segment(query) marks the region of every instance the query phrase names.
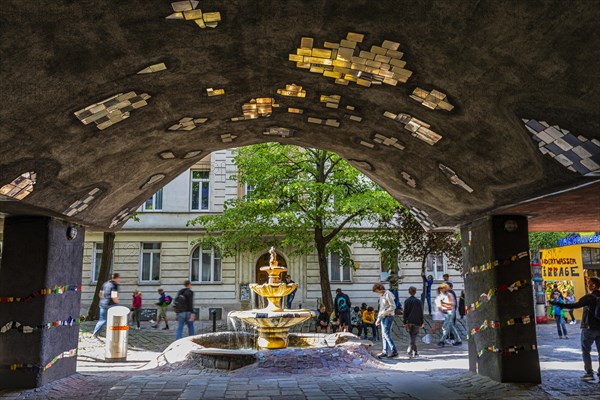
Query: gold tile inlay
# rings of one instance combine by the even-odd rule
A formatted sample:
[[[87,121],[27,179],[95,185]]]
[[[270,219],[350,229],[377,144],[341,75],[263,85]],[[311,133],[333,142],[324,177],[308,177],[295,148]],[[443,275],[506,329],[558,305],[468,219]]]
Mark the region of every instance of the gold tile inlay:
[[[273,98],[253,98],[248,102],[243,104],[242,107],[243,116],[230,118],[233,121],[239,121],[256,119],[260,117],[269,117],[272,113],[274,108],[279,107],[279,103],[278,105]]]
[[[424,106],[428,108],[433,110],[440,109],[450,111],[455,107],[450,104],[447,98],[447,95],[443,93],[436,90],[428,91],[417,87],[410,96],[414,100],[420,103]]]
[[[17,177],[12,181],[4,186],[0,187],[0,195],[10,197],[18,200],[22,200],[33,192],[37,174],[33,170],[28,172],[24,173]]]
[[[225,94],[225,90],[223,89],[219,89],[207,88],[206,91],[208,96],[211,97],[216,96],[223,95]]]
[[[294,97],[305,98],[306,96],[306,90],[303,90],[302,86],[301,86],[294,84],[286,84],[285,89],[277,89],[277,93],[280,95],[290,97]]]
[[[211,28],[216,28],[221,20],[220,12],[204,12],[197,8],[199,4],[199,1],[193,0],[189,0],[183,1],[172,2],[171,5],[174,12],[165,18],[168,19],[180,19],[188,21],[193,21],[198,26],[203,29],[208,27]]]
[[[396,114],[386,111],[383,115],[388,118],[395,120],[403,124],[405,129],[411,132],[412,136],[432,146],[440,140],[442,139],[442,136],[430,129],[430,125],[423,121],[404,113]]]
[[[199,118],[185,117],[180,119],[178,123],[172,125],[168,128],[169,130],[178,131],[176,130],[190,131],[196,128],[197,125],[205,123],[209,118]]]
[[[145,93],[139,95],[132,91],[127,93],[119,93],[109,98],[97,103],[91,105],[74,113],[77,118],[84,124],[87,125],[94,121],[98,129],[103,130],[130,117],[130,111],[141,108],[147,105],[147,101],[151,96]]]
[[[139,74],[147,74],[154,73],[168,69],[167,68],[167,66],[163,63],[157,63],[159,64],[154,64],[147,67],[136,73]]]

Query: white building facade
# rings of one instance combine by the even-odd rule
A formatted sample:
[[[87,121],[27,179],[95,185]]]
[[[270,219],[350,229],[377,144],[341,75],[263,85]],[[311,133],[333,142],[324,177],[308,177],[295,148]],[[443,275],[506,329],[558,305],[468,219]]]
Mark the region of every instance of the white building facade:
[[[225,200],[244,195],[244,189],[231,177],[237,174],[231,149],[212,153],[160,190],[138,210],[139,221],[129,220],[116,236],[112,270],[121,274],[120,298],[123,305],[129,306],[134,289],[142,291],[143,308],[156,308],[157,289],[161,288],[174,297],[187,278],[192,281],[195,305],[199,310],[199,319],[208,319],[212,308],[223,318],[231,310],[254,308],[259,302],[248,291],[248,283],[261,282],[264,277],[258,268],[268,264],[267,246],[263,252],[237,254],[231,257],[222,257],[216,249],[206,248],[193,243],[205,233],[200,227],[187,226],[188,221],[200,215],[218,214],[223,211]],[[385,280],[387,272],[382,269],[381,255],[376,249],[356,244],[350,248],[356,267],[342,267],[334,254],[329,257],[329,268],[332,291],[339,287],[350,296],[353,305],[366,304],[376,306],[378,296],[371,291],[372,284]],[[316,253],[302,256],[291,256],[289,249],[277,249],[280,264],[287,266],[288,273],[299,286],[293,304],[294,308],[316,309],[321,300],[320,276]],[[86,314],[95,289],[102,252],[102,232],[87,231],[84,253],[83,272],[82,314]],[[399,263],[399,273],[401,277],[400,298],[405,300],[409,286],[422,287],[420,261]],[[428,260],[428,272],[441,282],[443,273],[448,273],[457,291],[463,290],[463,282],[459,272],[447,267],[444,258],[441,254]]]

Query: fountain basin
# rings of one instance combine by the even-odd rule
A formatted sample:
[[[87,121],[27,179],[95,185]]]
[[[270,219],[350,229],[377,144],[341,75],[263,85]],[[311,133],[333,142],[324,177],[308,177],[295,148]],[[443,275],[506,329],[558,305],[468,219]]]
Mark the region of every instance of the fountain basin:
[[[310,318],[315,317],[315,313],[308,310],[293,310],[273,311],[266,309],[260,310],[238,311],[232,311],[227,315],[231,318],[235,318],[243,321],[257,328],[259,336],[257,342],[258,346],[264,349],[278,349],[287,347],[288,343],[288,332],[291,327],[301,323]]]
[[[253,364],[256,360],[257,350],[239,349],[202,348],[190,351],[190,358],[195,361],[197,365],[210,369],[235,370],[247,365]]]

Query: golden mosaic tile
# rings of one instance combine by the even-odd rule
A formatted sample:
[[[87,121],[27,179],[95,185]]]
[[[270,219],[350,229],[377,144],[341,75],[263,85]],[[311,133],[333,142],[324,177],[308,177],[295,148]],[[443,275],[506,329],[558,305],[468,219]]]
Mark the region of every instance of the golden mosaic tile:
[[[411,175],[404,171],[402,171],[401,174],[402,177],[405,182],[408,185],[413,188],[416,188],[416,181]]]
[[[381,47],[386,49],[394,51],[398,50],[398,49],[400,45],[399,43],[387,40],[384,40]]]
[[[225,94],[225,90],[223,89],[219,89],[207,88],[206,91],[208,96],[211,97],[216,96],[223,95]]]
[[[288,108],[288,113],[301,114],[303,114],[304,110],[299,108]]]
[[[283,96],[294,97],[305,98],[306,96],[306,90],[303,90],[302,86],[301,86],[294,84],[286,84],[285,89],[277,89],[277,93]]]
[[[260,117],[269,117],[272,113],[274,108],[279,107],[279,103],[278,105],[273,98],[255,98],[257,99],[252,99],[247,103],[243,103],[242,108],[243,116],[239,117],[234,117],[230,119],[233,121],[240,121],[247,120],[256,119]]]
[[[361,140],[359,144],[370,149],[372,149],[376,146],[375,145],[369,142],[362,140]]]
[[[399,150],[404,150],[405,146],[401,143],[399,142],[397,138],[393,137],[387,137],[383,135],[376,133],[375,134],[373,140],[374,142],[385,145],[386,146],[390,146],[395,148]]]
[[[196,128],[200,124],[205,123],[209,118],[198,118],[186,117],[181,119],[180,119],[178,123],[171,125],[168,130],[178,131],[176,130],[190,131]]]
[[[301,39],[301,43],[300,47],[305,49],[308,48],[312,48],[313,46],[314,39],[309,37],[302,37]]]
[[[279,136],[283,138],[285,138],[293,136],[294,132],[294,130],[288,128],[280,127],[268,127],[263,133],[264,135],[273,136]]]
[[[1,195],[13,198],[17,200],[22,200],[33,192],[36,181],[37,174],[33,170],[22,174],[9,183],[0,187],[0,195]]]
[[[165,18],[168,19],[179,19],[189,21],[193,21],[198,26],[203,29],[208,27],[211,28],[216,28],[221,20],[220,12],[204,12],[200,9],[198,9],[199,2],[194,0],[184,1],[172,2],[171,5],[174,12]]]
[[[238,136],[234,135],[228,133],[226,134],[219,135],[223,143],[229,143],[234,141],[237,137]]]
[[[436,90],[433,90],[430,92],[420,88],[416,88],[410,96],[414,100],[420,103],[424,106],[428,108],[433,110],[440,109],[450,111],[455,107],[450,104],[445,94]]]
[[[365,35],[352,32],[349,32],[347,35],[346,39],[349,41],[358,42],[360,43],[361,42],[364,40],[364,36]]]
[[[137,74],[147,74],[159,72],[167,69],[167,66],[163,63],[157,63],[159,64],[154,64],[147,67],[137,72]]]
[[[439,167],[442,172],[448,179],[452,184],[457,186],[463,189],[469,193],[472,193],[474,190],[465,182],[451,169],[445,165],[439,162]]]

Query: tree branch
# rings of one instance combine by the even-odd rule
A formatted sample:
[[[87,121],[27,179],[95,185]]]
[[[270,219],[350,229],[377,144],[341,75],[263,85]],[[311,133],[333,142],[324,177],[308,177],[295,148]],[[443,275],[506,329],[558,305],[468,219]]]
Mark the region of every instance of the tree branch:
[[[343,220],[341,224],[324,237],[324,238],[327,244],[328,243],[346,226],[351,220],[359,215],[364,211],[362,210],[358,210],[358,211],[350,215],[344,220]]]

